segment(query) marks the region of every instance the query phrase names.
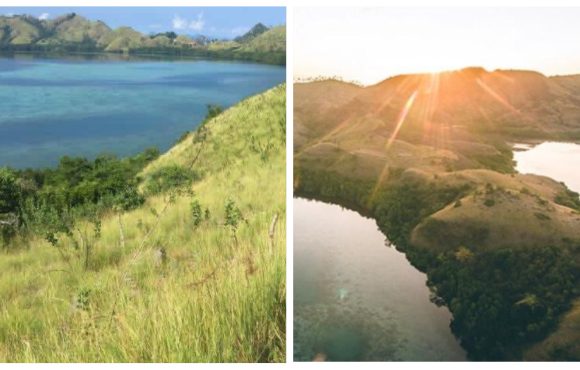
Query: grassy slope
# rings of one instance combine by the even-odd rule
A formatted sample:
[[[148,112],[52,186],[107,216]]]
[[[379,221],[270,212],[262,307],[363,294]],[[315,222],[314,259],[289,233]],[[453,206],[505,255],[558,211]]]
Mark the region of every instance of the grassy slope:
[[[334,173],[345,179],[374,183],[383,175],[383,189],[388,187],[390,171],[405,169],[402,177],[408,180],[430,181],[443,186],[467,184],[471,188],[457,207],[453,201],[434,214],[425,216],[424,221],[412,231],[412,242],[416,247],[440,251],[466,245],[477,250],[483,250],[516,245],[521,248],[533,248],[543,244],[564,245],[580,240],[579,212],[555,203],[556,196],[566,189],[561,184],[542,176],[514,174],[502,174],[488,170],[476,159],[486,156],[493,156],[497,150],[487,143],[477,142],[473,136],[456,130],[454,141],[446,137],[440,144],[436,142],[431,146],[394,139],[389,151],[385,148],[392,131],[384,124],[393,117],[373,116],[367,108],[364,115],[358,111],[366,98],[357,88],[333,80],[295,85],[294,107],[295,184],[299,184],[300,168]],[[580,320],[578,305],[580,301],[576,300],[574,309],[562,318],[558,329],[546,339],[528,350],[524,358],[539,359],[562,358],[561,349],[566,348],[566,355],[578,357],[577,330]],[[556,80],[559,85],[570,84],[566,88],[571,90],[577,86],[577,76],[566,76]],[[476,230],[487,230],[488,236],[484,239],[470,236]],[[438,221],[437,228],[427,227],[432,220]],[[486,184],[491,184],[495,190],[488,195]],[[491,206],[484,205],[485,199],[494,199]],[[578,106],[569,105],[568,109],[578,111]],[[407,120],[415,120],[412,111]],[[391,101],[378,94],[385,101]],[[510,227],[505,227],[508,219]]]
[[[94,253],[89,271],[84,272],[81,261],[73,252],[71,238],[62,238],[60,246],[70,259],[65,263],[57,250],[40,240],[33,241],[29,250],[0,256],[0,362],[9,361],[89,362],[96,361],[284,361],[285,349],[285,147],[281,126],[285,121],[285,86],[280,86],[265,93],[245,100],[208,123],[209,136],[195,168],[204,173],[203,180],[193,185],[194,197],[212,213],[209,220],[194,228],[190,211],[191,196],[178,196],[163,213],[158,222],[151,209],[161,212],[167,202],[162,196],[149,198],[143,208],[122,215],[126,245],[121,248],[119,220],[112,215],[103,220],[102,237],[94,242]],[[190,136],[146,169],[144,174],[168,163],[188,163],[197,149]],[[247,221],[238,228],[236,245],[230,231],[224,227],[224,204],[227,197],[235,201]],[[264,159],[249,146],[250,136],[263,143],[269,142],[271,149]],[[166,266],[155,264],[155,250],[164,247],[168,256]],[[82,289],[91,289],[83,309],[74,308]],[[269,237],[269,227],[275,213],[279,218],[273,240]],[[153,229],[143,248],[140,242]]]
[[[279,26],[271,29],[261,34],[254,38],[250,42],[243,44],[241,50],[250,52],[257,51],[261,52],[286,51],[286,26]]]
[[[454,202],[430,217],[425,217],[425,221],[437,220],[446,225],[445,234],[438,238],[420,224],[413,233],[413,245],[427,249],[438,250],[457,247],[466,244],[470,247],[486,249],[517,245],[522,246],[533,246],[546,244],[561,245],[564,240],[580,240],[580,218],[575,210],[556,204],[555,198],[566,189],[559,183],[541,176],[499,173],[488,169],[489,163],[499,156],[498,150],[483,140],[456,130],[441,139],[430,141],[430,133],[423,128],[413,128],[429,139],[410,141],[398,138],[388,145],[392,132],[389,119],[377,113],[383,108],[361,113],[357,110],[364,100],[375,99],[360,92],[374,87],[363,89],[350,84],[329,80],[295,85],[295,123],[294,128],[295,166],[315,170],[330,171],[349,179],[377,184],[377,179],[382,179],[379,188],[388,188],[389,172],[404,169],[404,177],[410,181],[433,182],[442,187],[468,185],[471,189],[462,201],[461,207],[455,207]],[[469,226],[490,230],[489,237],[472,246]],[[423,108],[419,106],[406,117],[409,122],[421,121]],[[485,188],[489,184],[498,191],[487,194]],[[494,200],[494,206],[484,206],[485,200]],[[441,94],[452,96],[453,92],[447,91]],[[465,135],[469,140],[462,140]]]

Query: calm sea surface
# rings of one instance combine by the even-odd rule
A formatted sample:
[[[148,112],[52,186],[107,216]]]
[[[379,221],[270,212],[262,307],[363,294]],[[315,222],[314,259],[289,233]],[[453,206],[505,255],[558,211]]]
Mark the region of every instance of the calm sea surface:
[[[123,60],[74,58],[60,59],[20,56],[16,57],[0,57],[0,166],[25,167],[38,167],[54,165],[62,155],[93,157],[104,152],[122,156],[134,154],[148,147],[154,146],[166,151],[184,132],[195,128],[205,115],[207,104],[217,104],[228,107],[246,97],[263,91],[285,81],[285,67],[244,63],[194,60]]]
[[[298,198],[294,200],[294,341],[295,361],[310,361],[317,357],[332,361],[372,361],[399,360],[412,361],[465,360],[466,354],[450,330],[451,313],[444,307],[439,307],[431,302],[426,275],[411,266],[404,255],[385,243],[385,237],[378,229],[375,221],[335,205]]]

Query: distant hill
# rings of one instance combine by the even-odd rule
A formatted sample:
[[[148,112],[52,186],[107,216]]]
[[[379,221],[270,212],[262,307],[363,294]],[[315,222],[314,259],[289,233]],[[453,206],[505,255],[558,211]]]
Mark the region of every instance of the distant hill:
[[[395,122],[402,108],[415,92],[413,106],[399,135],[415,142],[450,134],[452,139],[460,139],[471,133],[497,133],[521,140],[539,138],[563,139],[580,138],[580,76],[547,77],[539,73],[530,71],[500,70],[489,72],[479,68],[468,68],[462,70],[437,74],[402,75],[391,78],[372,86],[358,89],[355,94],[348,96],[339,108],[317,116],[329,126],[341,122],[346,114],[355,116],[363,115],[381,120],[388,127],[390,123]],[[296,85],[306,99],[300,99],[300,104],[315,105],[317,101],[326,100],[326,96],[317,92],[325,87],[332,94],[353,90],[349,84],[332,81]],[[420,138],[410,138],[418,133],[424,133],[418,128],[425,124],[425,120],[429,121],[430,134]],[[296,109],[299,113],[305,107],[298,105]]]
[[[238,42],[239,43],[243,43],[249,41],[250,41],[256,37],[269,30],[269,28],[265,26],[261,23],[259,23],[254,26],[247,32],[243,35],[235,38],[234,41]]]
[[[248,60],[276,64],[285,64],[285,26],[277,27],[271,29],[258,22],[249,32],[231,41],[212,40],[202,35],[194,37],[167,32],[153,35],[145,35],[129,27],[121,27],[113,30],[102,21],[91,21],[73,12],[50,20],[41,20],[28,15],[0,16],[0,50],[9,51],[75,52],[83,51],[88,52],[104,51],[109,52],[170,54]]]
[[[279,26],[267,30],[252,38],[245,41],[241,44],[240,50],[246,51],[248,52],[257,51],[265,53],[272,52],[285,52],[286,48],[286,30],[285,26]]]

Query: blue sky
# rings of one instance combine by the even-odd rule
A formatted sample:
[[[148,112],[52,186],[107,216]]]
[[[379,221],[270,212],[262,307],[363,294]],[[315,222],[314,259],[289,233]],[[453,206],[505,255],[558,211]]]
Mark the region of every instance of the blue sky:
[[[27,14],[42,18],[52,18],[67,13],[74,12],[92,20],[99,20],[103,21],[113,28],[124,26],[129,26],[146,34],[159,32],[174,31],[179,34],[202,35],[220,38],[233,38],[246,32],[255,24],[260,22],[268,26],[286,24],[286,13],[284,7],[0,7],[0,14]]]

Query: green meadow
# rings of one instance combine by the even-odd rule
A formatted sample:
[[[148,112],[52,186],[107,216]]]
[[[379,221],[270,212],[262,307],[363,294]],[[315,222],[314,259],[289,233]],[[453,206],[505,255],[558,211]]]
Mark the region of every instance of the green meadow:
[[[139,172],[128,180],[132,187],[124,202],[112,201],[103,205],[97,201],[55,215],[40,206],[22,201],[19,212],[25,215],[17,231],[5,234],[0,244],[0,362],[285,362],[286,263],[285,162],[286,103],[285,84],[243,101],[223,112],[210,110],[209,118],[195,131],[185,134],[172,149],[156,158],[140,163]],[[53,194],[67,194],[65,199],[72,199],[68,191],[53,184],[36,191],[35,199],[54,200]],[[24,173],[9,174],[5,171],[6,183],[24,188]],[[96,175],[75,187],[80,193],[100,182]]]

